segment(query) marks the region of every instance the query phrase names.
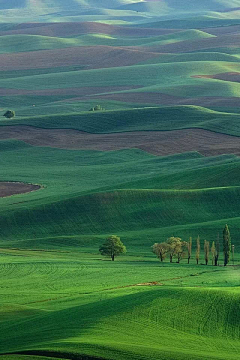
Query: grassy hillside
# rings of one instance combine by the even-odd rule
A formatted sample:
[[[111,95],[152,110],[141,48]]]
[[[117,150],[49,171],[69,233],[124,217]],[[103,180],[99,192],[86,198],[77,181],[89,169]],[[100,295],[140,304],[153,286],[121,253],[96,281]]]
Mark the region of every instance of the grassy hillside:
[[[28,184],[40,185],[39,190],[0,198],[0,360],[78,360],[191,360],[238,360],[240,350],[239,295],[240,158],[239,141],[240,73],[239,58],[240,0],[173,0],[153,1],[123,0],[10,0],[0,2],[0,194],[4,195],[11,181],[16,188]],[[185,253],[180,264],[170,263],[168,256],[162,264],[152,252],[151,246],[156,242],[166,241],[169,236],[179,236],[185,241],[193,237],[192,258],[188,265]],[[127,249],[127,254],[113,262],[99,255],[99,247],[111,233],[120,236]],[[231,254],[229,266],[223,267],[222,232],[225,223],[229,225],[235,252],[235,264]],[[211,252],[208,266],[204,266],[203,242],[206,238],[211,244],[220,238],[220,266],[213,267]],[[196,239],[199,234],[201,243],[200,262],[196,266],[195,251]],[[16,117],[9,120],[2,116],[9,109],[16,110]],[[88,111],[99,103],[105,111]]]
[[[135,37],[131,38],[104,34],[94,34],[82,35],[72,38],[64,38],[52,36],[30,35],[25,34],[13,35],[4,35],[0,37],[1,53],[25,52],[28,51],[43,50],[79,46],[95,46],[99,45],[114,46],[136,46],[147,45],[151,46],[156,45],[164,45],[169,43],[173,43],[186,40],[202,39],[215,36],[198,30],[188,30],[174,33],[169,35],[155,36],[153,37],[136,39]]]
[[[158,28],[156,23],[152,23],[152,28],[129,26],[120,26],[89,22],[87,23],[63,23],[16,25],[11,28],[9,24],[2,25],[0,38],[1,50],[0,61],[1,69],[0,94],[8,96],[10,107],[14,107],[19,115],[34,115],[47,113],[43,107],[36,109],[27,104],[32,101],[35,106],[46,95],[50,113],[68,113],[89,110],[85,103],[99,101],[107,109],[117,109],[145,105],[199,105],[213,108],[237,110],[239,102],[239,82],[219,78],[219,74],[239,73],[238,25],[212,28],[210,24],[200,30],[195,28],[184,31],[178,28],[169,30]],[[60,95],[68,104],[56,103],[56,97]],[[2,98],[0,104],[3,109],[7,106],[6,98]],[[141,96],[141,101],[137,102],[138,92],[145,93]],[[161,100],[163,95],[172,97],[166,101]],[[69,97],[77,104],[69,104]],[[122,91],[127,92],[123,98]],[[107,93],[103,98],[101,93]],[[115,101],[113,107],[110,101]],[[27,105],[22,107],[21,102]]]
[[[0,199],[1,205],[1,228],[2,233],[1,244],[5,247],[13,246],[34,247],[57,246],[72,247],[75,243],[80,244],[88,249],[109,233],[120,233],[133,251],[148,251],[154,239],[169,237],[173,232],[184,237],[202,235],[214,240],[226,221],[231,225],[236,246],[238,246],[236,234],[239,223],[239,212],[237,199],[239,190],[238,174],[239,170],[239,158],[230,155],[226,156],[205,158],[196,153],[159,158],[137,150],[128,150],[105,153],[92,151],[74,151],[31,147],[20,142],[3,141],[1,147],[2,181],[19,181],[42,184],[43,189],[27,194]],[[224,172],[231,174],[232,183],[221,179]],[[18,164],[16,164],[16,150],[18,154]],[[141,240],[140,248],[136,238]],[[205,175],[204,182],[201,175]]]
[[[239,123],[239,115],[235,114],[218,112],[199,107],[191,106],[177,106],[175,107],[162,107],[158,108],[152,107],[118,111],[87,112],[83,113],[49,116],[40,116],[8,120],[1,120],[0,125],[28,125],[43,128],[55,128],[76,129],[91,133],[109,133],[150,130],[148,131],[159,130],[167,131],[175,129],[200,128],[207,129],[218,132],[240,136]]]
[[[9,288],[2,291],[2,307],[4,314],[1,318],[1,353],[27,351],[46,359],[52,357],[74,359],[74,354],[89,355],[92,360],[94,356],[106,359],[154,359],[158,357],[177,360],[189,357],[193,359],[225,359],[223,358],[236,359],[239,349],[239,329],[238,325],[239,293],[234,287],[238,280],[238,270],[233,268],[224,269],[200,268],[194,265],[178,267],[167,264],[161,266],[153,257],[144,262],[142,258],[123,259],[114,264],[108,261],[97,261],[98,257],[91,258],[72,253],[59,253],[10,250],[2,253],[1,260],[2,273],[9,278],[2,283]],[[21,358],[25,359],[34,358],[33,355],[5,355],[3,359]],[[8,289],[15,289],[15,304],[9,304]],[[143,284],[150,281],[157,281],[161,286],[134,286],[134,284]],[[38,294],[35,289],[36,281],[38,285]],[[227,345],[223,340],[228,337]],[[16,325],[19,331],[16,336]],[[173,342],[177,345],[172,349]]]
[[[15,77],[0,80],[0,84],[1,88],[5,88],[9,95],[14,94],[25,95],[30,94],[34,95],[36,91],[42,91],[41,95],[74,94],[74,89],[81,89],[81,96],[84,97],[84,91],[87,96],[85,99],[89,100],[89,91],[93,90],[90,95],[97,97],[103,93],[116,94],[123,89],[116,87],[135,87],[130,90],[124,90],[129,94],[129,102],[134,102],[131,98],[131,93],[158,93],[173,96],[172,103],[176,100],[180,100],[185,101],[185,104],[201,101],[203,98],[208,99],[212,105],[216,97],[230,100],[239,97],[240,88],[238,82],[227,81],[209,78],[201,78],[201,76],[213,75],[223,73],[240,72],[238,62],[202,61],[176,62],[141,65],[129,65],[138,61],[146,61],[150,57],[156,59],[158,55],[144,54],[139,55],[133,51],[119,53],[116,49],[112,59],[118,55],[118,61],[124,61],[128,66],[108,68],[100,69],[69,71],[49,73],[39,75]],[[113,60],[106,59],[111,53],[111,49],[104,50],[102,48],[98,54],[102,63],[112,62],[113,66]],[[70,54],[66,54],[70,61],[67,66],[77,65],[77,58],[76,53],[73,59]],[[37,56],[37,52],[33,55],[37,62],[43,61],[48,54],[41,53],[42,58]],[[62,66],[65,61],[61,54],[57,61],[58,68]],[[20,57],[23,61],[26,55],[26,61],[31,62],[31,56],[27,57],[28,52],[24,57]],[[85,58],[79,66],[87,67]],[[16,62],[16,58],[10,58],[11,61]],[[146,104],[149,103],[147,95],[146,96]],[[91,52],[94,56],[95,51],[91,49]],[[10,70],[8,65],[3,65]],[[24,69],[28,66],[26,62]],[[114,100],[119,100],[116,96]],[[237,98],[235,103],[237,107]]]
[[[28,1],[22,0],[10,0],[7,4],[3,1],[0,2],[0,10],[3,15],[5,11],[5,20],[13,21],[17,22],[21,15],[27,20],[30,19],[40,19],[46,21],[59,19],[59,17],[73,21],[77,19],[88,19],[89,16],[94,17],[99,20],[100,18],[107,20],[117,18],[132,21],[132,20],[139,21],[145,20],[149,21],[149,16],[157,17],[172,16],[173,13],[178,13],[178,17],[199,14],[211,14],[213,11],[216,15],[220,12],[230,9],[230,10],[239,7],[239,0],[231,1],[227,0],[223,1],[217,0],[205,1],[195,1],[194,5],[190,0],[181,1],[181,6],[176,0],[166,0],[159,2],[131,0],[103,0],[100,5],[97,0],[72,0],[68,2],[57,0],[40,0],[37,4],[32,0]],[[236,15],[230,11],[229,19],[236,17]],[[10,15],[12,13],[12,19]]]

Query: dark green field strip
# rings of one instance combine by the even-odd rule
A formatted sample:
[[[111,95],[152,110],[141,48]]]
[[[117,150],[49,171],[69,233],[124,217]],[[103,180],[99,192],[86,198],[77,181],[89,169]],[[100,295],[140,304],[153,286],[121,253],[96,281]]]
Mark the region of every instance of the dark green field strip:
[[[32,355],[24,355],[16,353],[14,355],[14,353],[10,355],[4,355],[0,356],[1,360],[16,360],[17,357],[17,360],[61,360],[64,358],[59,358],[49,357],[37,355],[36,356]]]
[[[187,40],[201,39],[215,36],[198,30],[192,30],[182,31],[176,30],[176,34],[175,32],[165,35],[154,36],[138,38],[138,37],[113,36],[105,34],[87,34],[78,36],[68,37],[69,38],[47,36],[18,34],[14,35],[5,35],[0,36],[0,53],[14,53],[44,50],[83,46],[97,46],[101,45],[114,46],[136,46],[158,44],[163,44]]]
[[[101,357],[96,357],[85,355],[70,353],[59,352],[39,350],[32,351],[28,351],[18,352],[2,355],[0,355],[0,359],[7,360],[16,359],[16,356],[19,360],[23,359],[24,360],[32,359],[30,360],[60,360],[64,359],[75,360],[107,360]]]
[[[192,78],[196,75],[213,75],[228,72],[239,72],[239,64],[234,62],[216,61],[190,61],[137,65],[113,67],[98,69],[90,69],[86,71],[74,71],[45,74],[4,79],[0,80],[0,87],[8,89],[31,90],[63,89],[77,87],[81,84],[82,87],[99,86],[136,86],[153,87],[152,91],[156,91],[161,88],[164,93],[169,93],[174,95],[173,87],[179,88],[184,85],[191,85],[194,91],[192,89],[192,96],[207,96],[206,91],[201,91],[202,84],[209,86],[216,84],[216,80],[207,79],[207,80]],[[236,83],[234,88],[227,88],[224,83],[218,81],[219,87],[214,91],[210,87],[211,93],[209,96],[233,96],[234,89],[239,90]],[[131,51],[132,56],[136,58],[134,63],[146,60],[148,58],[138,58],[138,51]],[[112,49],[107,47],[107,50],[110,54]],[[46,61],[50,60],[45,53]],[[39,67],[36,62],[35,68]],[[154,58],[158,55],[154,53]]]
[[[20,70],[8,71],[4,71],[0,68],[1,79],[6,79],[17,78],[22,77],[39,75],[65,72],[74,71],[78,71],[84,69],[84,67],[80,66],[69,66],[67,65],[63,67],[46,68],[42,69],[43,68],[35,69]]]
[[[239,224],[239,203],[240,189],[234,188],[222,188],[203,190],[181,191],[131,190],[124,190],[111,193],[101,193],[53,203],[40,206],[36,206],[31,209],[24,209],[3,214],[0,222],[3,239],[15,240],[58,236],[77,236],[88,235],[94,237],[111,233],[124,233],[127,241],[127,233],[134,231],[142,232],[142,236],[155,229],[161,237],[161,228],[168,227],[171,235],[171,226],[177,226],[188,227],[199,223],[221,221],[223,224],[231,219],[235,221],[235,226],[231,227],[236,246],[239,246],[237,236],[237,228]],[[131,247],[137,245],[137,240],[130,240]],[[145,245],[150,247],[149,240],[145,240]],[[66,237],[66,247],[68,241]]]
[[[46,116],[41,116],[0,121],[0,125],[25,125],[43,128],[49,128],[76,129],[91,133],[109,133],[133,131],[168,131],[180,129],[200,128],[230,135],[240,136],[240,123],[238,114],[224,113],[218,112],[201,107],[191,106],[176,106],[172,107],[157,107],[125,110],[117,111],[107,111],[91,113],[91,112],[86,113]]]
[[[168,175],[159,174],[158,176],[153,176],[143,180],[122,184],[119,188],[138,189],[189,189],[222,188],[226,187],[227,188],[239,186],[240,182],[239,183],[240,169],[239,164],[233,162],[229,159],[230,160],[228,164],[223,164],[219,163],[211,164],[214,166],[209,166],[205,168],[185,169],[184,171],[180,171],[174,174]],[[226,177],[221,175],[226,174]]]

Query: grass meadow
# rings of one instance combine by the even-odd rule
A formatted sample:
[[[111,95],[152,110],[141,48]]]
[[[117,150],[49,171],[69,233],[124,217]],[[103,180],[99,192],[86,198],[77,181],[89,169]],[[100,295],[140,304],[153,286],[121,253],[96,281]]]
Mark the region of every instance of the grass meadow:
[[[187,356],[196,359],[225,359],[236,359],[239,351],[239,331],[238,322],[239,292],[237,287],[239,280],[239,267],[207,267],[184,263],[180,266],[166,263],[161,264],[152,256],[128,256],[117,259],[115,263],[102,259],[96,254],[83,254],[79,251],[37,251],[13,249],[1,249],[0,266],[2,275],[1,298],[1,349],[2,353],[22,353],[26,355],[4,355],[2,359],[21,358],[32,358],[32,354],[41,355],[44,359],[53,357],[74,359],[79,353],[91,358],[142,359],[146,358],[183,359]],[[143,284],[155,281],[159,284],[154,286]],[[9,298],[10,294],[14,288],[14,300]]]

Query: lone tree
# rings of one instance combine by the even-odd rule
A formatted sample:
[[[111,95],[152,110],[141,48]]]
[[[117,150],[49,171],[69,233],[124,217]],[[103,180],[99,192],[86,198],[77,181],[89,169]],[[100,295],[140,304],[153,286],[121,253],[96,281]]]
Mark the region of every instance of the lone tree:
[[[11,110],[7,110],[3,116],[9,119],[15,117],[15,111]]]
[[[223,246],[224,262],[224,266],[226,266],[229,262],[230,255],[231,249],[231,241],[230,232],[227,224],[226,224],[223,231]]]
[[[99,250],[101,254],[101,255],[110,256],[112,260],[113,262],[116,256],[120,255],[122,253],[126,253],[126,248],[122,242],[121,243],[120,237],[116,236],[117,235],[113,235],[109,237],[105,240],[105,242],[100,246]]]
[[[209,250],[210,246],[209,245],[209,241],[205,240],[204,241],[204,252],[205,260],[205,264],[208,265],[209,257]]]
[[[199,263],[200,253],[201,247],[200,242],[200,238],[198,235],[196,242],[196,261],[198,265]]]
[[[154,254],[156,254],[159,259],[160,259],[162,263],[168,253],[170,248],[170,245],[165,242],[161,243],[156,243],[152,246],[152,250]]]

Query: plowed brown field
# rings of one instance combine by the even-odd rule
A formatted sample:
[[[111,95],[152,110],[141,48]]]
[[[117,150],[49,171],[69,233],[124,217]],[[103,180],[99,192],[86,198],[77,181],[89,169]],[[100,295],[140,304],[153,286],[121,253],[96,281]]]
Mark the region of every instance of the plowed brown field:
[[[5,197],[17,194],[21,194],[26,193],[40,189],[40,187],[39,185],[27,184],[19,182],[0,182],[0,197]]]
[[[150,131],[104,134],[91,134],[75,130],[67,129],[44,129],[27,126],[2,126],[0,129],[0,139],[18,139],[35,146],[45,146],[66,149],[81,149],[105,151],[109,151],[130,148],[138,148],[156,155],[166,155],[178,153],[182,153],[192,151],[197,151],[206,156],[213,155],[217,155],[231,153],[240,155],[240,137],[231,136],[200,129],[190,129],[170,131]]]
[[[67,37],[75,35],[90,34],[96,33],[112,35],[138,37],[153,36],[169,34],[175,32],[182,30],[147,28],[139,28],[120,26],[110,25],[102,23],[88,22],[62,22],[60,23],[29,23],[16,25],[14,29],[7,31],[1,31],[0,36],[3,35],[26,34],[33,35],[38,35],[56,37]]]
[[[225,26],[213,28],[207,28],[201,29],[205,32],[213,35],[220,36],[218,35],[231,34],[238,33],[239,35],[240,29],[240,25],[235,25],[231,26]]]
[[[208,38],[197,40],[190,40],[178,42],[171,44],[153,46],[147,49],[152,52],[169,53],[184,53],[196,51],[200,51],[206,49],[216,48],[229,47],[233,46],[236,47],[240,47],[240,33],[235,34],[228,34],[215,37]]]
[[[102,46],[85,46],[81,47],[74,47],[50,50],[26,52],[21,53],[5,54],[0,54],[0,65],[1,71],[12,70],[21,70],[32,69],[49,68],[69,66],[75,65],[84,66],[88,69],[106,68],[110,67],[127,66],[133,65],[152,58],[160,56],[159,54],[145,51],[125,49],[120,47]]]
[[[197,75],[192,77],[199,78],[205,78],[216,79],[225,81],[236,82],[240,82],[240,73],[236,72],[226,72],[228,73],[223,73],[212,75]]]
[[[145,92],[138,93],[136,92],[129,93],[123,93],[100,95],[94,96],[91,98],[101,99],[105,99],[126,102],[142,104],[168,105],[194,105],[206,107],[210,106],[221,107],[240,107],[240,98],[236,97],[210,97],[188,98],[184,98],[160,93],[152,92],[145,93]],[[78,100],[80,99],[75,99],[75,101]],[[74,99],[70,100],[74,101]]]
[[[111,92],[118,91],[134,89],[141,87],[139,86],[102,86],[94,87],[88,86],[90,87],[70,88],[65,88],[61,89],[61,88],[41,90],[36,90],[14,89],[10,89],[0,88],[0,96],[4,96],[25,95],[50,96],[61,95],[70,95],[82,97],[86,96],[99,94],[107,92]],[[69,99],[64,100],[69,102]]]

